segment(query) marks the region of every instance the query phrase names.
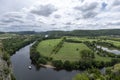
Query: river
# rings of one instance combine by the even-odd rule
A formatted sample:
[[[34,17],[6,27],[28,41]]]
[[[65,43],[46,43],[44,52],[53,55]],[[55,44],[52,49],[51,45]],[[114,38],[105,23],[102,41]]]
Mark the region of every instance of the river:
[[[28,45],[27,46],[22,48],[18,51],[12,56],[11,55],[11,60],[14,74],[16,78],[16,80],[72,80],[73,77],[78,73],[79,73],[81,72],[76,70],[70,71],[63,70],[57,71],[53,69],[48,68],[44,68],[36,69],[37,68],[33,65],[31,63],[30,54],[29,56],[30,52],[30,46],[32,46],[32,44]],[[32,68],[31,70],[27,68],[29,67],[27,66],[30,66],[31,64]]]
[[[97,48],[100,48],[105,51],[116,54],[116,55],[120,55],[120,50],[114,49],[110,49],[106,47],[101,46],[97,46]]]

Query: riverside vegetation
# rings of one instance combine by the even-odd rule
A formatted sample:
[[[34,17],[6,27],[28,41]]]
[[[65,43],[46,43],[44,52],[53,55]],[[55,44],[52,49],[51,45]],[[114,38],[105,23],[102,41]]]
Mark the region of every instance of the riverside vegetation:
[[[0,62],[1,66],[0,67],[3,73],[0,73],[3,75],[0,76],[0,80],[15,80],[15,78],[12,72],[11,64],[10,60],[10,56],[14,54],[15,52],[16,51],[25,46],[35,41],[37,37],[33,35],[24,35],[10,34],[1,34],[0,37]]]
[[[110,47],[109,45],[116,48],[117,46],[111,43],[107,42],[108,41],[101,38],[83,38],[65,37],[61,37],[63,38],[55,39],[41,39],[36,42],[31,48],[31,58],[35,64],[36,63],[38,65],[42,63],[43,64],[49,64],[54,66],[58,69],[65,69],[69,70],[76,69],[82,70],[94,67],[96,68],[100,68],[114,65],[115,64],[120,62],[119,56],[120,56],[120,55],[116,55],[117,54],[110,53],[101,49],[102,48],[97,48],[97,44],[98,46],[100,42],[101,44],[101,45]],[[106,43],[108,44],[105,44]]]
[[[109,48],[120,49],[120,38],[101,37],[69,37],[65,36],[67,37],[57,38],[58,39],[45,38],[39,39],[31,48],[31,53],[30,53],[32,61],[38,66],[40,66],[40,64],[48,64],[53,66],[57,68],[56,69],[77,70],[87,70],[81,74],[76,75],[73,79],[74,80],[98,80],[96,79],[103,80],[119,80],[119,76],[116,76],[120,74],[119,69],[114,72],[113,70],[115,68],[114,65],[117,65],[117,63],[120,63],[120,55],[116,55],[116,54],[105,51],[101,48],[96,47],[99,45],[104,46],[105,46]],[[106,73],[102,74],[101,73],[98,69],[103,68],[106,67],[107,69],[104,72]],[[107,67],[111,67],[111,68],[109,68]],[[113,68],[112,67],[113,66]]]
[[[77,74],[73,79],[74,80],[119,80],[120,78],[119,74],[120,76],[120,64],[116,64],[112,67],[109,67],[105,69],[104,73],[101,73],[98,69],[94,68],[86,70],[86,71],[81,74]]]
[[[40,66],[40,64],[46,64],[54,66],[57,69],[76,70],[86,70],[83,74],[79,74],[73,78],[75,79],[73,80],[94,80],[98,79],[103,80],[119,80],[119,71],[118,67],[117,70],[115,67],[119,65],[120,61],[120,55],[114,54],[110,52],[104,51],[101,47],[99,48],[96,46],[104,46],[108,48],[117,49],[119,50],[120,48],[120,43],[119,32],[120,30],[76,30],[72,31],[51,31],[38,33],[34,32],[16,32],[8,34],[4,33],[0,34],[0,37],[2,46],[0,49],[0,53],[3,53],[0,59],[3,59],[8,67],[4,69],[2,69],[5,75],[11,75],[12,79],[13,80],[15,79],[13,75],[12,74],[10,67],[11,63],[10,62],[10,55],[13,55],[15,52],[16,51],[28,44],[34,41],[36,41],[34,45],[31,48],[30,57],[32,61],[35,65]],[[103,67],[107,67],[106,68],[105,74],[101,74],[98,69],[103,68]],[[49,36],[50,37],[44,38],[44,37],[47,33]],[[41,36],[40,38],[37,36]],[[4,79],[3,77],[0,79]]]

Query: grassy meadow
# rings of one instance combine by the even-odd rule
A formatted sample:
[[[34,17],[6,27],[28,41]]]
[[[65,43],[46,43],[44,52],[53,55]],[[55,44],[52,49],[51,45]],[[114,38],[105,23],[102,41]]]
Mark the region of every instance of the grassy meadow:
[[[120,41],[108,40],[103,41],[105,42],[112,43],[114,46],[119,47],[120,47]]]
[[[49,40],[45,40],[39,43],[37,49],[38,53],[39,51],[41,55],[42,54],[44,56],[50,56],[52,51],[57,44],[62,40],[60,39],[53,39]]]
[[[51,57],[55,60],[59,60],[66,61],[66,60],[73,61],[77,61],[81,59],[81,51],[84,50],[89,50],[93,51],[83,43],[78,43],[64,42],[62,46],[58,52],[56,53],[52,53],[52,51],[55,47],[61,40],[62,39],[51,39],[49,40],[44,40],[38,44],[37,49],[38,52],[42,55],[47,57]],[[93,53],[95,54],[95,58],[93,58],[97,61],[103,61],[107,62],[105,61],[109,61],[112,59],[109,57],[104,57],[97,55],[99,54]],[[66,39],[71,39],[77,41],[91,41],[89,42],[93,41],[96,41],[97,39],[80,38],[76,37],[70,37]]]
[[[86,49],[90,50],[85,44],[81,43],[77,44],[79,43],[72,43],[64,42],[63,46],[59,51],[59,52],[50,56],[54,57],[52,58],[56,60],[61,60],[65,61],[66,60],[73,61],[77,61],[81,58],[80,54],[82,50]]]

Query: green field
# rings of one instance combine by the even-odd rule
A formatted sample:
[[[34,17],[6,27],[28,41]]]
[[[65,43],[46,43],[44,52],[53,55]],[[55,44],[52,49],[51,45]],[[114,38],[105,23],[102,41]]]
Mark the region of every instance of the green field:
[[[0,39],[12,38],[13,37],[18,36],[15,34],[10,34],[6,33],[4,34],[0,34]]]
[[[66,60],[73,61],[77,61],[81,59],[81,51],[84,50],[92,50],[90,49],[83,43],[76,43],[64,42],[64,43],[60,49],[56,54],[52,53],[52,51],[55,47],[61,40],[62,39],[51,39],[49,40],[45,40],[39,43],[37,47],[37,51],[42,55],[47,57],[51,57],[55,60],[59,60],[66,61]],[[102,57],[95,53],[95,60],[100,61],[106,61],[104,62],[109,61],[112,59],[108,57]],[[80,40],[81,38],[76,38]],[[85,37],[84,39],[87,40]],[[83,41],[83,37],[82,39]],[[93,41],[92,39],[91,41]]]
[[[120,41],[108,40],[103,41],[106,42],[111,43],[117,47],[120,47]]]
[[[85,44],[81,43],[77,44],[79,43],[69,43],[65,42],[63,45],[63,46],[57,54],[53,54],[52,57],[56,60],[64,60],[62,61],[66,60],[73,61],[77,61],[81,58],[80,53],[82,50],[86,49],[90,50]],[[77,49],[78,49],[78,50],[77,51]]]
[[[119,63],[115,64],[115,65],[111,67],[107,67],[106,69],[108,69],[112,71],[113,72],[115,72],[120,71],[120,63]]]
[[[54,48],[61,40],[62,39],[53,39],[51,40],[47,40],[40,42],[37,48],[37,52],[38,51],[43,55],[49,57],[51,57],[56,60],[61,60],[66,61],[64,60],[76,61],[80,59],[81,58],[80,55],[80,51],[86,49],[90,50],[86,45],[82,43],[78,44],[76,43],[72,43],[64,42],[63,46],[61,46],[63,47],[59,50],[60,51],[55,54],[51,54],[51,53]],[[79,50],[76,50],[77,49]]]
[[[39,52],[44,56],[50,56],[52,51],[57,44],[62,40],[60,39],[53,39],[49,40],[45,40],[39,43],[37,49],[38,53]]]
[[[69,37],[66,39],[70,39],[76,41],[88,41],[92,42],[93,41],[97,41],[97,39],[90,39],[87,37]]]
[[[100,40],[104,42],[107,42],[107,43],[112,43],[113,45],[117,47],[120,47],[120,41],[115,41],[115,40],[119,40],[119,38],[111,38],[109,39],[109,37],[106,37],[104,36],[104,38],[103,37],[101,38],[101,37],[97,37],[97,39],[91,39],[87,37],[68,37],[67,39],[74,40],[74,41],[89,41],[92,42],[92,41],[97,41]],[[104,38],[108,38],[107,40],[104,40]],[[113,39],[113,40],[110,40],[110,39]],[[116,39],[114,40],[114,39]]]
[[[111,61],[111,58],[109,57],[102,57],[97,54],[95,54],[95,60],[98,61],[105,61],[103,62]]]

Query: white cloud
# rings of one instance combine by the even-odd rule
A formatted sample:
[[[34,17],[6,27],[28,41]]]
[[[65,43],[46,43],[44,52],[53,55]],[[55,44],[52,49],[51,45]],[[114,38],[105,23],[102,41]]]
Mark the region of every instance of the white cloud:
[[[30,0],[25,0],[27,1],[20,0],[10,1],[11,5],[8,3],[5,3],[5,1],[1,0],[4,4],[1,3],[0,8],[1,9],[0,14],[1,14],[0,19],[0,31],[10,31],[29,30],[43,31],[52,30],[64,30],[83,29],[101,29],[116,28],[120,28],[120,16],[119,18],[120,12],[120,0],[36,0],[38,1]],[[6,6],[2,6],[5,4],[8,5]],[[20,6],[15,6],[18,4]],[[5,0],[7,1],[10,2],[7,0]],[[4,8],[5,10],[2,9]],[[4,15],[3,13],[4,11]]]
[[[48,4],[46,5],[40,5],[34,8],[30,11],[31,13],[36,14],[42,16],[48,17],[50,15],[54,12],[58,10],[53,6],[54,5]]]

